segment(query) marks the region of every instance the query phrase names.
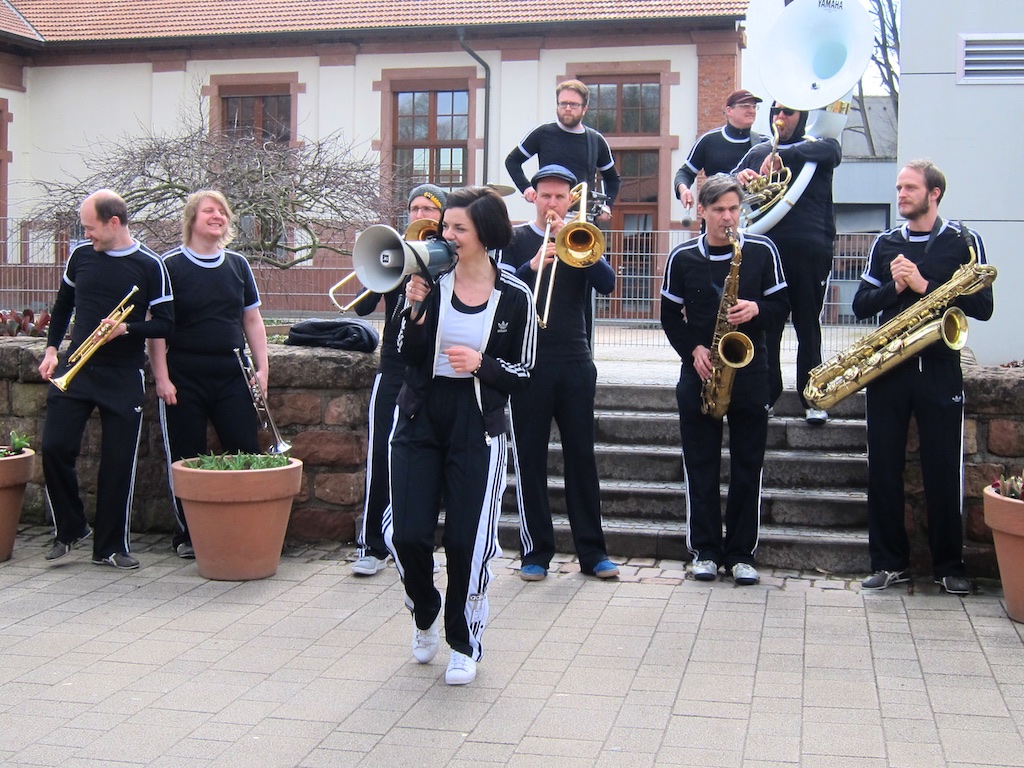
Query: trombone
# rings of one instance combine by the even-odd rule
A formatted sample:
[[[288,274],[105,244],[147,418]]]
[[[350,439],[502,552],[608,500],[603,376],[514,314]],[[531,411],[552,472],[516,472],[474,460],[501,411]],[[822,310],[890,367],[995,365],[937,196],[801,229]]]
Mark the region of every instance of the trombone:
[[[605,238],[603,232],[595,225],[587,221],[588,211],[587,200],[588,186],[585,181],[573,187],[570,193],[570,206],[579,203],[577,220],[567,224],[560,230],[555,239],[555,247],[557,259],[553,262],[548,278],[547,291],[543,315],[538,315],[538,326],[543,329],[547,327],[557,265],[561,261],[574,268],[585,268],[598,262],[603,256],[605,249]],[[543,264],[543,258],[538,268],[534,296],[536,304],[540,284]],[[550,213],[542,247],[546,246],[551,224]]]
[[[439,222],[432,219],[418,219],[408,225],[403,237],[406,242],[414,242],[435,239],[439,236]],[[354,268],[352,272],[332,286],[328,292],[328,296],[340,312],[344,313],[350,310],[373,291],[367,288],[347,304],[343,305],[336,299],[335,294],[339,290],[357,274]]]
[[[270,430],[275,443],[268,448],[268,454],[286,454],[291,450],[291,445],[285,441],[273,420],[268,404],[253,367],[244,357],[239,348],[234,348],[234,352],[237,358],[262,428]]]
[[[129,300],[140,288],[134,284],[131,289],[108,316],[102,320],[95,330],[89,336],[68,358],[68,363],[73,365],[62,376],[51,379],[51,383],[57,387],[60,391],[65,392],[74,377],[100,346],[107,342],[107,338],[113,329],[127,318],[135,308],[134,304],[126,305]]]

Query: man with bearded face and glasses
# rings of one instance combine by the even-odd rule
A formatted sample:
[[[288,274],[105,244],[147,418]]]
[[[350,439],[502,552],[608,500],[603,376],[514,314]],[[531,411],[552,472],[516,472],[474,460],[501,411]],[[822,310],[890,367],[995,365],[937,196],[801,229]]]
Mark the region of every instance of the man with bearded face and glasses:
[[[601,176],[608,207],[613,204],[619,192],[620,180],[608,142],[598,131],[583,125],[583,119],[587,112],[590,95],[589,88],[579,80],[569,80],[558,84],[556,91],[557,120],[539,126],[532,131],[507,156],[505,166],[516,186],[531,204],[536,198],[536,191],[530,184],[522,168],[525,162],[536,154],[539,168],[554,164],[567,167],[579,181],[587,183],[592,193],[597,191],[595,187],[598,170]]]

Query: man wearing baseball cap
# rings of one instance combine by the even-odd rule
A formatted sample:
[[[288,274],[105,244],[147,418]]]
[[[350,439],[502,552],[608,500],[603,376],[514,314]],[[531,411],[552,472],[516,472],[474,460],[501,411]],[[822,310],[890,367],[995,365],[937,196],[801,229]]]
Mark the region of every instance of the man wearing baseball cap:
[[[369,432],[366,471],[366,491],[362,521],[357,533],[357,559],[351,566],[352,573],[362,576],[372,576],[385,568],[388,555],[382,529],[383,514],[389,503],[388,444],[396,401],[404,379],[405,363],[397,348],[397,340],[401,323],[397,313],[403,303],[404,285],[384,294],[370,292],[353,307],[358,315],[363,316],[375,311],[383,297],[385,302],[384,328],[380,348],[380,361],[371,392],[368,419]],[[446,192],[433,184],[425,183],[414,187],[408,194],[409,223],[425,218],[439,222],[446,199]]]
[[[761,99],[745,89],[732,91],[726,100],[725,108],[726,124],[703,134],[692,147],[686,160],[676,173],[674,181],[674,192],[685,208],[690,209],[694,206],[694,197],[690,189],[701,169],[708,178],[718,173],[729,173],[752,146],[767,138],[751,131]]]
[[[551,164],[541,167],[530,183],[535,192],[536,219],[514,228],[511,244],[501,253],[501,267],[512,270],[534,290],[535,299],[542,315],[551,289],[550,312],[546,326],[538,330],[536,360],[528,389],[512,395],[513,456],[516,467],[522,550],[521,579],[528,581],[544,580],[556,549],[548,492],[548,449],[552,419],[558,424],[564,462],[566,510],[582,572],[603,579],[616,577],[620,571],[607,555],[601,519],[600,489],[594,447],[594,407],[597,373],[587,336],[586,315],[592,288],[607,296],[615,287],[615,272],[604,257],[584,268],[560,265],[553,281],[549,281],[555,262],[555,238],[565,225],[576,176],[566,166]],[[544,266],[538,286],[538,269],[543,259]],[[543,239],[549,221],[551,225],[547,242]]]

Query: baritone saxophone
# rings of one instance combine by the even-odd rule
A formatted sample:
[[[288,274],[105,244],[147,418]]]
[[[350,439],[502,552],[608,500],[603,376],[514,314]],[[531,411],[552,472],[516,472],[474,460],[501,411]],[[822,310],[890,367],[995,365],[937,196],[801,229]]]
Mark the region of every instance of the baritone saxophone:
[[[986,264],[979,264],[973,236],[961,221],[960,228],[967,243],[970,259],[956,270],[948,281],[837,355],[812,370],[803,393],[805,399],[815,407],[826,410],[848,396],[858,391],[871,381],[940,339],[951,349],[960,350],[967,341],[968,327],[966,315],[960,308],[951,306],[958,297],[979,292],[993,283],[997,275],[996,267]]]

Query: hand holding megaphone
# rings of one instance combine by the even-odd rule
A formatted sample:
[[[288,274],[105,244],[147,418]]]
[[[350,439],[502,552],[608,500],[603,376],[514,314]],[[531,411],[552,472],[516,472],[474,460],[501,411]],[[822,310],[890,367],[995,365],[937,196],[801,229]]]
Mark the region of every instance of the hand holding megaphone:
[[[405,288],[405,294],[407,302],[411,307],[411,320],[417,324],[422,324],[425,320],[425,314],[420,311],[421,305],[433,287],[418,273],[410,276]]]

